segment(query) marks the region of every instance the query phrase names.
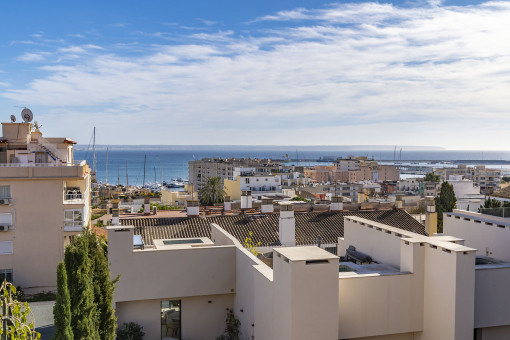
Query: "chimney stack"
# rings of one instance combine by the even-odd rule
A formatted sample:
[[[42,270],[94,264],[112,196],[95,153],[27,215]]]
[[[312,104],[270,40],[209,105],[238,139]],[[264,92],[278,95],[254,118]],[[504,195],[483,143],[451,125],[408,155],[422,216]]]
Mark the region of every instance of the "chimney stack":
[[[331,206],[330,210],[333,211],[342,211],[343,209],[343,197],[341,196],[333,196],[331,199]]]
[[[437,233],[437,213],[435,209],[435,201],[433,196],[427,196],[425,197],[426,203],[426,208],[425,227],[425,231],[429,237]]]
[[[403,194],[396,194],[396,198],[395,207],[398,209],[402,209],[403,207]]]
[[[224,199],[224,212],[230,212],[232,209],[232,203],[230,197],[231,196],[225,196]]]
[[[260,207],[261,213],[270,213],[274,212],[273,200],[269,198],[262,198],[261,209]]]
[[[280,243],[284,246],[291,247],[295,247],[295,223],[294,208],[293,204],[289,202],[284,201],[279,203],[280,208],[279,227],[279,237]]]
[[[199,216],[199,201],[197,200],[187,200],[186,202],[187,216],[190,217],[195,216]]]
[[[150,198],[146,197],[144,200],[144,215],[150,215]]]
[[[243,190],[241,196],[241,209],[251,209],[252,207],[252,199],[251,190]]]
[[[120,225],[119,208],[119,201],[120,200],[116,199],[112,201],[112,225],[117,226],[115,225]]]

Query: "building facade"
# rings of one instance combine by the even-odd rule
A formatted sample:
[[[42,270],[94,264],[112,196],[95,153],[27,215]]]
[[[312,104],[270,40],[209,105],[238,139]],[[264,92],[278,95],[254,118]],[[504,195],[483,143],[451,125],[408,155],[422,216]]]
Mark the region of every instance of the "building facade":
[[[63,260],[65,246],[70,243],[75,235],[80,233],[90,220],[90,169],[85,161],[78,162],[73,159],[73,142],[65,138],[43,138],[41,132],[30,123],[2,123],[2,137],[0,143],[0,274],[0,278],[7,278],[28,293],[44,290],[56,290],[56,265]]]

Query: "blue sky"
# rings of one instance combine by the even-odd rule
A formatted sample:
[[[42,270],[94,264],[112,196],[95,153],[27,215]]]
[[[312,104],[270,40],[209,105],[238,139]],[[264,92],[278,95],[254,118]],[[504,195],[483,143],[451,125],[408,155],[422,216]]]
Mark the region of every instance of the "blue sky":
[[[313,145],[336,144],[432,145],[456,149],[507,149],[505,125],[509,123],[510,89],[510,1],[408,1],[400,2],[340,1],[169,1],[86,1],[24,1],[0,3],[0,111],[5,122],[11,114],[19,115],[22,105],[31,108],[45,135],[70,137],[86,145],[96,125],[99,144],[258,144]]]

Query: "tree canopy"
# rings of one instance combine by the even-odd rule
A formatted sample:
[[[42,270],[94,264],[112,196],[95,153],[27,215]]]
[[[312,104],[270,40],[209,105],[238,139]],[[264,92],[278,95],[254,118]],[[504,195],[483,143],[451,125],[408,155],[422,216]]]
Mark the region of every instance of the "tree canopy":
[[[87,229],[83,234],[75,238],[74,242],[66,248],[63,266],[67,275],[67,280],[61,278],[57,288],[57,296],[61,296],[61,301],[57,300],[54,316],[56,329],[56,333],[60,336],[54,339],[92,339],[111,340],[115,339],[116,319],[112,305],[116,280],[110,280],[110,274],[108,264],[106,241]],[[66,334],[66,322],[65,291],[67,287],[71,313],[70,324],[72,331],[72,337]]]
[[[440,182],[440,176],[434,173],[435,172],[429,172],[431,173],[427,173],[424,178],[424,181],[431,182]]]
[[[443,228],[443,212],[450,212],[456,209],[456,199],[454,190],[453,186],[447,181],[442,183],[439,195],[435,199],[436,211],[438,215],[438,232],[442,234]]]
[[[225,198],[226,194],[223,188],[220,177],[210,177],[207,181],[203,188],[199,190],[200,196],[200,203],[203,205],[211,205],[215,203],[223,203]]]

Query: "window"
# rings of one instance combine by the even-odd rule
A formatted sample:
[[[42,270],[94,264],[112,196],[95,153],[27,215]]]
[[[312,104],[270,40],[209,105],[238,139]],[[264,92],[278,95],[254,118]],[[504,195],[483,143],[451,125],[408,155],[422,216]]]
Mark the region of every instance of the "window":
[[[249,178],[245,178],[245,184],[249,184],[250,183],[250,179]]]
[[[11,194],[10,187],[9,185],[3,185],[1,186],[0,187],[0,198],[11,198]]]
[[[83,222],[82,211],[80,210],[65,210],[64,213],[64,226],[70,226],[68,227],[77,226],[82,226]]]
[[[10,213],[0,213],[0,225],[5,225],[12,226],[12,214]]]
[[[12,269],[0,269],[0,282],[2,282],[5,280],[9,282],[12,282],[13,278],[13,274]]]
[[[6,255],[13,254],[13,241],[0,241],[0,255]]]
[[[181,339],[181,300],[167,300],[165,301],[161,301],[161,340],[170,339]]]

